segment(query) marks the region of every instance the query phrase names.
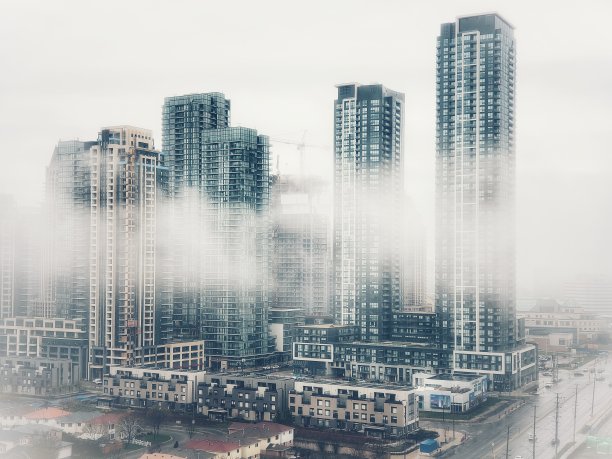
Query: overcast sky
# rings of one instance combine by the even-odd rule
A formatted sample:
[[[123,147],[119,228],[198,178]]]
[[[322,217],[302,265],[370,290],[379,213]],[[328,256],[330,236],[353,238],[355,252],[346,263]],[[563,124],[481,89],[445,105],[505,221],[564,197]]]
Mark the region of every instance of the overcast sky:
[[[405,151],[406,189],[421,212],[433,241],[435,73],[435,41],[441,23],[453,21],[458,15],[497,11],[517,28],[517,223],[519,292],[523,295],[552,292],[566,279],[612,276],[612,153],[610,135],[612,131],[612,41],[609,36],[612,2],[606,1],[332,1],[102,1],[3,1],[0,6],[0,193],[13,194],[22,205],[36,205],[43,197],[45,168],[58,139],[94,139],[100,126],[130,124],[153,129],[159,148],[162,98],[192,92],[221,91],[232,100],[232,124],[255,128],[273,138],[307,142],[307,170],[330,176],[335,85],[342,82],[380,83],[406,94]],[[282,168],[293,173],[295,147],[277,143],[274,152],[283,154]]]

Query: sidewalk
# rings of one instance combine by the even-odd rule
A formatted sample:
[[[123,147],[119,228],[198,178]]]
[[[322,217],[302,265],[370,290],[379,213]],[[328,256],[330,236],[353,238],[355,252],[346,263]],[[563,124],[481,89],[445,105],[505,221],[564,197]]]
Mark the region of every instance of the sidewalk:
[[[460,431],[456,431],[454,441],[452,438],[452,431],[446,431],[446,437],[447,441],[445,444],[444,440],[445,434],[444,429],[431,429],[437,431],[439,435],[437,439],[441,447],[432,455],[420,453],[419,449],[416,450],[403,456],[399,456],[393,455],[393,458],[403,457],[406,459],[420,459],[428,457],[435,457],[453,447],[461,444],[468,437],[465,433]]]

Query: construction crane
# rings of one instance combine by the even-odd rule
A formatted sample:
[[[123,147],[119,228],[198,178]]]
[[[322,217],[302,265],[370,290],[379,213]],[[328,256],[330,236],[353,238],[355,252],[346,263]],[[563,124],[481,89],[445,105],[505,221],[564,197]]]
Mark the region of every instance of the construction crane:
[[[304,156],[306,147],[313,148],[324,149],[328,149],[329,146],[306,144],[305,139],[307,132],[305,130],[301,138],[300,142],[283,139],[271,138],[270,140],[273,142],[285,144],[292,145],[296,146],[299,156],[300,174],[304,175]],[[279,166],[279,160],[280,156],[277,156],[277,170],[280,171]]]

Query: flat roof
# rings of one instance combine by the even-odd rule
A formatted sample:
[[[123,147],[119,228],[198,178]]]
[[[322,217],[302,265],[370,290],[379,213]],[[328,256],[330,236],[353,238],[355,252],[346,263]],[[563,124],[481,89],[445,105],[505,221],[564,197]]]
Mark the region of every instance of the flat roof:
[[[366,342],[360,341],[354,341],[349,343],[338,343],[341,345],[346,345],[344,344],[352,345],[369,346],[375,347],[377,346],[388,347],[411,348],[409,347],[430,348],[434,349],[430,344],[416,342],[394,341]]]
[[[360,388],[383,389],[388,390],[410,390],[414,389],[414,385],[398,383],[397,384],[386,382],[388,383],[377,383],[360,380],[354,381],[338,379],[326,379],[318,378],[296,377],[295,381],[303,383],[322,384],[328,384],[340,386],[352,386],[357,389]]]
[[[456,381],[462,381],[466,382],[473,381],[483,378],[484,376],[475,375],[459,374],[440,374],[434,375],[426,379],[431,380]]]

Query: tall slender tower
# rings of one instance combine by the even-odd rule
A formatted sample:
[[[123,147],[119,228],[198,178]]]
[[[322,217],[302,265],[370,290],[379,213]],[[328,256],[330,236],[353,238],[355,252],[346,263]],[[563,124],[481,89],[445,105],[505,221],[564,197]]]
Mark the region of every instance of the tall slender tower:
[[[171,332],[166,338],[176,337],[190,339],[199,337],[201,332],[202,277],[207,261],[200,256],[201,251],[198,247],[205,241],[195,235],[206,222],[205,201],[206,191],[203,176],[208,166],[202,153],[204,131],[229,127],[230,102],[222,93],[207,93],[167,97],[164,101],[162,116],[162,140],[163,162],[168,170],[168,192],[169,204],[167,208],[169,214],[165,220],[172,226],[163,233],[170,236],[171,240],[163,240],[160,247],[160,255],[163,259],[160,285],[159,300],[172,310]]]
[[[89,367],[90,377],[100,377],[109,365],[128,365],[147,363],[147,355],[155,353],[156,336],[155,315],[156,218],[158,185],[163,182],[162,171],[159,166],[159,152],[154,150],[151,131],[128,126],[102,128],[97,144],[91,148],[90,272],[90,310],[89,335],[90,357]]]
[[[87,142],[70,140],[59,142],[55,148],[47,170],[46,193],[46,209],[50,234],[47,246],[48,255],[45,265],[45,278],[49,280],[50,292],[46,295],[54,304],[55,316],[74,319],[78,318],[87,324],[89,315],[89,242],[91,193],[90,170],[91,161],[89,148],[95,145],[95,141]]]
[[[392,312],[400,307],[400,262],[401,242],[399,236],[400,226],[396,220],[401,211],[401,200],[403,189],[402,146],[403,94],[388,89],[381,85],[344,84],[338,86],[338,95],[334,109],[335,162],[334,179],[334,231],[333,250],[334,278],[334,313],[337,323],[358,325],[360,332],[360,338],[365,341],[382,341],[389,335]]]
[[[17,212],[12,197],[5,195],[0,195],[0,319],[11,317],[15,315],[15,282],[16,220]]]
[[[436,309],[440,319],[440,344],[443,349],[453,350],[451,368],[458,371],[474,371],[493,374],[496,382],[517,369],[509,368],[505,353],[515,350],[518,344],[515,310],[515,45],[512,25],[496,13],[458,18],[454,23],[443,24],[437,41],[436,188]]]
[[[254,129],[237,127],[205,131],[202,137],[203,144],[202,155],[206,167],[202,172],[202,179],[206,192],[205,222],[206,242],[202,253],[206,264],[203,275],[202,329],[208,363],[214,368],[238,367],[246,363],[250,365],[263,362],[267,354],[274,351],[274,342],[269,339],[268,324],[269,178],[269,142],[266,136],[258,135]]]
[[[169,288],[166,293],[173,307],[174,335],[178,337],[202,337],[205,342],[205,351],[209,366],[222,369],[263,362],[269,353],[274,351],[274,342],[268,335],[268,279],[269,139],[248,128],[229,127],[230,101],[221,93],[205,93],[165,98],[163,110],[163,163],[168,169],[172,231],[171,252],[168,257],[171,267]]]
[[[272,222],[271,291],[271,304],[275,307],[300,309],[305,315],[327,315],[329,308],[329,258],[328,254],[329,226],[328,208],[321,201],[327,187],[323,180],[313,177],[279,176],[273,178],[271,192]]]

